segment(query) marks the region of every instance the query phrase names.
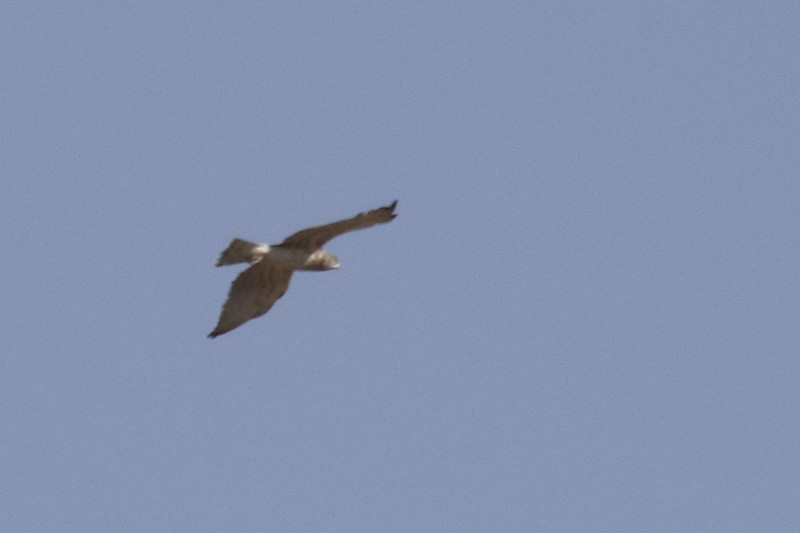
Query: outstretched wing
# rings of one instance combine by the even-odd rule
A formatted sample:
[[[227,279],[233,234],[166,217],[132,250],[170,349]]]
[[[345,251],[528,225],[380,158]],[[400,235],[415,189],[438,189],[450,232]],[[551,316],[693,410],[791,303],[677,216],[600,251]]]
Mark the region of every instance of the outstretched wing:
[[[264,315],[287,290],[292,271],[284,268],[265,258],[240,273],[231,286],[228,298],[224,305],[216,328],[208,336],[213,338],[236,328],[249,320]]]
[[[391,205],[358,214],[354,217],[325,225],[308,228],[300,231],[286,238],[280,245],[313,250],[319,248],[328,241],[344,233],[370,227],[374,225],[389,222],[395,218],[394,210],[397,204],[396,199]]]

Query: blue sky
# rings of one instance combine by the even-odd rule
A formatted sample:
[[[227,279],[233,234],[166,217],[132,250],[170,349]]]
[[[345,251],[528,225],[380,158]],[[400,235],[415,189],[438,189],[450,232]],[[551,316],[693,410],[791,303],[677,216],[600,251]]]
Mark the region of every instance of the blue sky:
[[[5,3],[0,18],[0,112],[2,288],[0,382],[0,530],[15,531],[795,531],[800,530],[800,401],[798,231],[800,196],[800,9],[795,2],[342,2]],[[214,259],[233,236],[274,243],[298,229],[352,215],[398,199],[398,217],[393,223],[336,239],[327,246],[343,262],[340,271],[296,274],[290,289],[267,315],[213,341],[208,338],[237,267],[213,268]]]

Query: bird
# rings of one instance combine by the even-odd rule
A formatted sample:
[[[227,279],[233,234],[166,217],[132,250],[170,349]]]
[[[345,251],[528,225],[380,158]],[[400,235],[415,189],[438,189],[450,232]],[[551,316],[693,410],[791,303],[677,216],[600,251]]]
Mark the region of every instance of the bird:
[[[297,270],[322,271],[337,269],[341,264],[335,256],[321,248],[325,243],[342,234],[390,222],[397,216],[394,212],[397,204],[397,199],[389,205],[357,214],[353,217],[318,226],[307,228],[292,234],[276,246],[234,238],[221,254],[215,263],[217,267],[242,263],[250,263],[249,267],[238,275],[231,285],[227,299],[222,308],[218,323],[208,337],[213,338],[233,330],[250,320],[264,315],[287,291],[292,273]]]

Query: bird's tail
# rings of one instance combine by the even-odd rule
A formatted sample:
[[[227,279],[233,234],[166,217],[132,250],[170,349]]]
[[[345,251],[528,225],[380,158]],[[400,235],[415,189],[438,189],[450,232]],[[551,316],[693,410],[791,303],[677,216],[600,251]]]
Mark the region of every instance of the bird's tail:
[[[261,259],[269,250],[269,246],[265,244],[251,242],[237,238],[232,240],[228,246],[220,255],[214,266],[222,266],[240,263],[253,263]]]

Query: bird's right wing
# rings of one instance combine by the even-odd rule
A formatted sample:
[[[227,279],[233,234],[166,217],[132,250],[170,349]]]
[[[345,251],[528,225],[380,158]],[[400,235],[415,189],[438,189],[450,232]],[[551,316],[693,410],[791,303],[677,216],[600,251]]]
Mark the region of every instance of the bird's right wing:
[[[286,291],[293,271],[281,267],[268,259],[264,258],[239,274],[232,284],[229,293],[228,298],[224,305],[216,328],[208,336],[213,338],[236,328],[249,320],[265,314]]]
[[[319,248],[329,240],[344,233],[370,227],[377,224],[389,222],[395,218],[394,210],[397,204],[395,200],[392,204],[369,211],[360,213],[354,217],[319,226],[304,229],[288,237],[282,242],[280,246],[296,247],[308,250],[313,250]]]

